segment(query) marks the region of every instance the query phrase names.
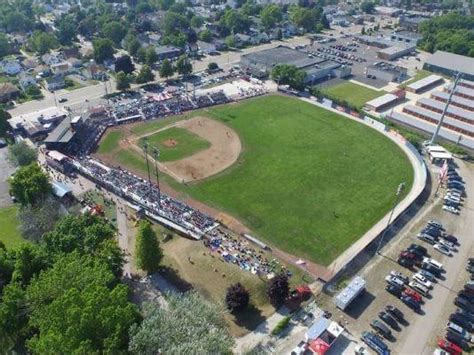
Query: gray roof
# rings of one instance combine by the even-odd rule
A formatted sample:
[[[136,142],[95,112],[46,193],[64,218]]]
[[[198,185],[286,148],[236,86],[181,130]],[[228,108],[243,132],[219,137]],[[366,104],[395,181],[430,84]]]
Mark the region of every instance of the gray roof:
[[[449,105],[448,108],[447,112],[463,118],[474,122],[474,112],[469,111],[455,106],[453,105]],[[433,108],[437,110],[443,111],[445,107],[445,103],[429,98],[428,98],[423,97],[418,100],[418,103]],[[474,131],[474,127],[473,125],[473,129]]]
[[[398,44],[387,48],[381,49],[377,52],[380,53],[384,53],[390,55],[391,55],[403,52],[409,50],[415,50],[415,46],[410,45],[406,45]]]
[[[171,53],[176,53],[181,52],[181,50],[175,47],[171,46],[158,46],[160,47],[156,47],[155,50],[158,55],[162,54]]]
[[[474,58],[446,52],[442,51],[437,51],[427,59],[426,64],[439,67],[472,75],[474,75]]]
[[[388,93],[388,94],[383,95],[367,102],[366,105],[371,106],[377,109],[378,108],[390,103],[394,102],[399,99],[398,98],[396,95]]]
[[[441,76],[435,75],[431,75],[408,85],[407,88],[409,88],[417,91],[418,90],[425,88],[443,79]]]
[[[459,93],[463,95],[467,96],[471,98],[474,97],[474,89],[471,89],[467,87],[458,85],[457,87],[456,85],[455,93]],[[454,86],[454,84],[451,84],[447,86],[448,91],[451,92],[451,91]]]
[[[279,46],[277,47],[243,55],[243,57],[250,59],[251,61],[258,62],[267,66],[274,66],[280,64],[284,64],[293,65],[300,69],[306,67],[323,62],[324,60],[320,58],[313,57],[306,53],[299,51],[293,49],[285,46]]]
[[[474,109],[474,100],[470,100],[456,95],[453,95],[451,99],[452,104],[455,105],[460,105],[471,108],[473,111]],[[443,101],[447,101],[449,97],[449,93],[440,91],[436,91],[431,93],[432,97],[437,97],[443,100]]]
[[[439,122],[441,118],[441,114],[435,112],[418,106],[410,105],[406,105],[403,110],[407,110],[411,113],[414,113],[421,116],[428,118],[437,122]],[[468,132],[474,133],[474,125],[452,118],[448,116],[444,116],[443,123],[448,124]]]
[[[400,113],[395,111],[386,116],[389,118],[429,133],[433,133],[436,129],[436,125],[418,118],[414,117],[410,115]],[[474,149],[474,140],[473,138],[448,129],[443,126],[440,130],[439,135],[443,138],[456,143],[461,135],[462,137],[459,145],[465,146],[471,149]]]
[[[67,143],[71,140],[74,135],[74,132],[70,124],[70,120],[67,118],[65,118],[48,136],[45,140],[46,143]]]

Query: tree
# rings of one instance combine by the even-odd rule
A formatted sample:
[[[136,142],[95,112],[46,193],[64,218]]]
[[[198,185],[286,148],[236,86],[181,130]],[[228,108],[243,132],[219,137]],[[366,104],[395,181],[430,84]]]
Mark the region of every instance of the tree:
[[[236,44],[235,42],[235,38],[234,35],[230,35],[226,37],[225,40],[226,45],[230,48],[235,48]]]
[[[249,17],[233,9],[227,9],[224,13],[220,20],[219,24],[224,30],[225,34],[233,34],[245,31],[249,27],[250,23]]]
[[[0,137],[1,137],[5,136],[7,132],[10,128],[8,121],[11,117],[11,115],[6,111],[2,109],[0,109]]]
[[[126,45],[126,48],[130,55],[132,56],[136,56],[141,47],[141,45],[140,43],[134,35],[133,38],[129,39],[129,40]]]
[[[106,60],[113,59],[114,57],[114,52],[113,43],[110,39],[106,38],[99,38],[93,42],[94,58],[98,63],[102,63]]]
[[[280,85],[288,85],[297,90],[304,90],[306,75],[305,71],[299,70],[294,66],[285,64],[280,64],[275,66],[272,70],[271,75],[272,79],[276,81]]]
[[[48,232],[52,231],[55,225],[61,217],[61,206],[54,198],[48,197],[41,203],[35,206],[25,206],[19,209],[17,216],[19,223],[19,231],[25,239],[34,242],[40,242],[43,235]]]
[[[14,345],[21,342],[27,336],[27,327],[28,317],[27,308],[26,293],[19,283],[10,283],[4,287],[2,295],[2,302],[0,302],[0,342],[4,351],[13,350]]]
[[[199,40],[203,41],[204,42],[211,42],[213,37],[212,33],[209,29],[205,29],[205,30],[199,32],[198,35]]]
[[[152,228],[151,224],[147,220],[143,220],[139,222],[138,230],[136,240],[135,252],[135,256],[137,261],[137,266],[141,269],[149,273],[153,273],[158,271],[161,259],[162,259],[162,252],[160,248],[156,234]]]
[[[185,30],[189,27],[189,23],[187,18],[182,14],[174,12],[167,12],[165,16],[164,21],[163,28],[165,32],[165,35],[175,34],[177,32]]]
[[[36,205],[45,199],[50,193],[52,189],[48,176],[42,171],[39,165],[34,163],[34,164],[19,168],[12,178],[10,180],[10,192],[23,206],[32,205]]]
[[[129,327],[140,319],[136,306],[128,301],[128,289],[126,285],[113,283],[114,277],[105,265],[86,255],[81,257],[78,253],[72,253],[59,259],[52,268],[40,274],[27,288],[27,296],[29,307],[31,312],[29,324],[35,330],[35,335],[27,341],[27,348],[34,353],[119,353],[126,351]]]
[[[135,67],[131,60],[130,56],[126,55],[119,57],[115,60],[115,71],[116,73],[121,72],[123,72],[127,74],[132,74],[135,69]]]
[[[190,23],[191,27],[196,28],[200,28],[204,23],[204,19],[200,16],[195,15],[195,16],[192,17]]]
[[[23,286],[28,285],[33,277],[38,274],[48,266],[48,260],[43,249],[33,244],[23,244],[13,250],[14,268],[12,276],[12,282],[17,282]]]
[[[170,77],[174,75],[174,69],[172,65],[168,59],[165,59],[161,64],[159,71],[160,77],[168,79]]]
[[[210,71],[214,71],[218,69],[219,68],[218,64],[214,62],[210,62],[208,65],[208,70]]]
[[[192,73],[193,69],[192,65],[188,58],[185,56],[181,56],[176,63],[176,70],[177,72],[185,77]]]
[[[302,28],[307,31],[312,31],[316,29],[316,25],[320,22],[320,16],[322,16],[322,11],[314,8],[305,8],[297,6],[293,6],[290,10],[289,16],[294,25],[298,27]]]
[[[26,166],[31,164],[36,161],[37,157],[36,150],[29,146],[24,140],[20,142],[13,145],[9,146],[9,159],[14,165],[19,166]]]
[[[149,66],[153,66],[158,60],[158,55],[154,46],[149,46],[146,50],[145,59],[145,63],[149,65]]]
[[[41,55],[42,55],[48,52],[52,49],[57,48],[59,44],[56,38],[53,34],[45,32],[39,31],[35,31],[31,36],[29,40],[29,44],[32,50],[36,52]]]
[[[361,3],[360,8],[362,11],[368,14],[372,14],[373,13],[375,9],[375,5],[373,2],[369,1],[365,1]]]
[[[122,91],[126,90],[130,88],[130,78],[127,74],[122,71],[117,73],[115,78],[116,80],[116,86],[117,90]]]
[[[288,298],[289,292],[289,288],[288,277],[284,274],[278,274],[270,280],[268,286],[267,291],[267,295],[270,302],[275,308],[277,308],[284,304],[285,300]]]
[[[276,39],[278,40],[282,40],[283,36],[283,34],[281,28],[278,28],[277,30]]]
[[[228,287],[226,294],[225,301],[227,308],[232,312],[239,312],[247,308],[249,303],[249,291],[244,288],[242,284],[237,283]]]
[[[234,342],[232,337],[227,332],[222,310],[216,305],[207,302],[196,292],[182,294],[168,294],[167,299],[168,303],[167,307],[158,307],[154,304],[149,303],[144,305],[144,319],[142,324],[131,326],[129,350],[132,354],[153,354],[159,349],[162,354],[222,354],[231,353]]]
[[[276,24],[282,20],[282,12],[279,6],[275,4],[270,4],[263,8],[263,9],[260,14],[262,23],[264,27],[268,29],[274,27],[275,25]]]
[[[9,44],[7,36],[3,33],[0,33],[0,59],[9,54],[10,54],[10,44]]]
[[[102,32],[105,38],[112,40],[115,45],[119,47],[120,43],[125,36],[127,32],[126,28],[119,22],[115,21],[114,21],[106,23],[103,27],[103,28]]]
[[[139,73],[138,74],[136,79],[137,83],[144,84],[142,83],[147,83],[154,80],[155,78],[150,66],[146,65],[143,65]]]
[[[70,45],[76,37],[77,31],[77,24],[73,17],[68,15],[69,16],[62,16],[57,25],[58,30],[57,35],[59,42],[63,45]]]

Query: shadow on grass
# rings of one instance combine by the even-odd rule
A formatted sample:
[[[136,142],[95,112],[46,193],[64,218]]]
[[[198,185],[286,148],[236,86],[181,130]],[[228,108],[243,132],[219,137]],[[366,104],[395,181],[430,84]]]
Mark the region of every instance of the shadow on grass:
[[[266,319],[262,314],[261,310],[256,307],[251,303],[246,309],[238,313],[232,313],[233,319],[235,323],[239,326],[251,331],[255,330],[260,324],[266,320]]]
[[[191,284],[182,278],[177,270],[171,267],[167,266],[163,266],[160,270],[160,274],[170,283],[174,286],[180,291],[182,292],[186,292],[192,290],[193,288],[192,284]]]

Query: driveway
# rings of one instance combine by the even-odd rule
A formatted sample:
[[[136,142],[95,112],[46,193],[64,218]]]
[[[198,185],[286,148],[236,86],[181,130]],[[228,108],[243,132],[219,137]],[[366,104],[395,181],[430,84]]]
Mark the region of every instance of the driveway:
[[[8,192],[9,188],[8,179],[15,169],[13,165],[8,161],[8,149],[9,148],[5,147],[0,149],[0,208],[5,207],[12,205],[12,202]]]

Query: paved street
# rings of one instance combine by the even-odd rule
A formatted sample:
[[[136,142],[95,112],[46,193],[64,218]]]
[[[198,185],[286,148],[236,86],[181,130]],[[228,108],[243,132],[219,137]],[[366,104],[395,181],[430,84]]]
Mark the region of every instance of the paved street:
[[[12,205],[12,201],[8,192],[9,190],[9,186],[7,181],[10,176],[13,172],[14,168],[8,160],[8,148],[4,147],[5,148],[0,148],[0,207],[6,207]]]

